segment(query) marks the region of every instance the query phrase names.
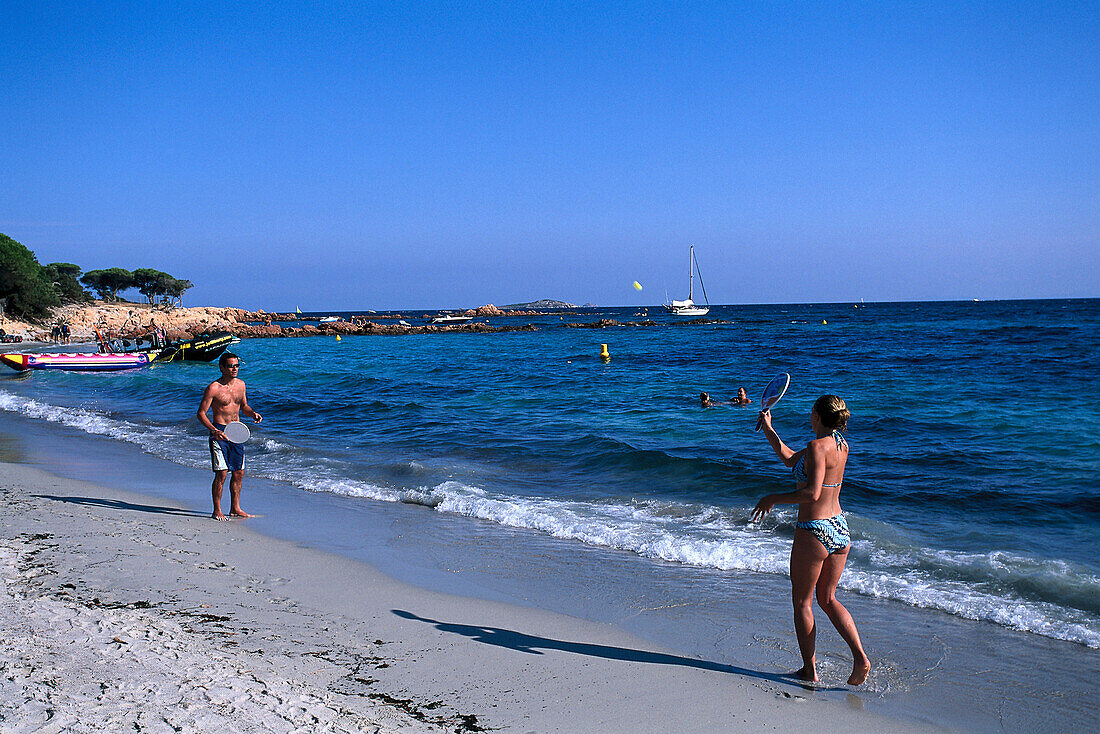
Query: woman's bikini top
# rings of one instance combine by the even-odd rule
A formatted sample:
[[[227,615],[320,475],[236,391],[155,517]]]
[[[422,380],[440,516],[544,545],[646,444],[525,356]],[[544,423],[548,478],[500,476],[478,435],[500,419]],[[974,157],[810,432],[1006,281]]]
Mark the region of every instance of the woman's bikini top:
[[[808,482],[809,478],[805,471],[805,452],[798,460],[792,469],[792,473],[797,483]],[[838,430],[834,430],[831,435],[836,442],[838,451],[847,447],[847,442],[842,433]],[[842,483],[834,484],[822,484],[822,487],[839,487]]]

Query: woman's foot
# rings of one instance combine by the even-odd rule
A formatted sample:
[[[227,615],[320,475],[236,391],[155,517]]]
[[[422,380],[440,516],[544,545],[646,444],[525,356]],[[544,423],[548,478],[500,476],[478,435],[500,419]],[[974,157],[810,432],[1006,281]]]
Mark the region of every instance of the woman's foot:
[[[805,666],[789,674],[790,677],[794,677],[807,682],[818,682],[815,666]]]
[[[870,659],[864,657],[862,661],[856,661],[853,666],[853,671],[848,680],[848,685],[859,685],[865,682],[871,669]]]

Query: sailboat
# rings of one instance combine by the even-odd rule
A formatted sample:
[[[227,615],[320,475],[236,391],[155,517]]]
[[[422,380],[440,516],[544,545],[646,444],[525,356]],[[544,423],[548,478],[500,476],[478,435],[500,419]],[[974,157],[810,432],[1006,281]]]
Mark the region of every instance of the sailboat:
[[[700,271],[699,278],[706,306],[698,305],[693,301],[693,287],[695,276],[698,265],[694,255],[694,248],[693,244],[690,248],[689,269],[689,294],[687,300],[672,300],[670,304],[665,304],[665,308],[669,313],[679,316],[703,316],[709,313],[709,305]]]

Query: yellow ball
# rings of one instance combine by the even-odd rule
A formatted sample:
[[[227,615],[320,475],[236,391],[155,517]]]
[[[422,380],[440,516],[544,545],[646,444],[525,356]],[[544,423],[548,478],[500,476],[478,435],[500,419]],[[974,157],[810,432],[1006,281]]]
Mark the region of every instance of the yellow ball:
[[[636,290],[641,291],[642,289],[642,285],[637,281],[633,281],[633,286]]]

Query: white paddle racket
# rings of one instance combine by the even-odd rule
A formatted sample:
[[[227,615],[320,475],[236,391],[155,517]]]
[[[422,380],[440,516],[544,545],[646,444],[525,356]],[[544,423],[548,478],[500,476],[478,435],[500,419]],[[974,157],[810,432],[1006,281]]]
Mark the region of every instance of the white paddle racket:
[[[770,381],[766,386],[762,394],[760,403],[762,412],[770,410],[783,397],[790,383],[790,375],[787,373],[782,373]],[[762,419],[758,419],[755,431],[760,431],[762,424]]]
[[[248,441],[250,437],[250,430],[244,423],[238,420],[229,423],[222,431],[230,442],[237,444],[242,444]]]

